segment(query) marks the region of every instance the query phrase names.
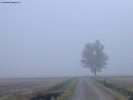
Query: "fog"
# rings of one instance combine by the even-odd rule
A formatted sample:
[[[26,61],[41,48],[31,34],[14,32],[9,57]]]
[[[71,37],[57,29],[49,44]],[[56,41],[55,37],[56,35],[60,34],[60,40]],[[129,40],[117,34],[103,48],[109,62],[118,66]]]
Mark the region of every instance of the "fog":
[[[105,47],[104,51],[109,57],[107,68],[102,70],[102,72],[97,75],[133,75],[133,19],[133,0],[77,0],[27,0],[19,0],[20,4],[16,4],[8,3],[10,4],[0,3],[0,78],[8,78],[31,77],[55,77],[62,76],[60,77],[73,76],[84,76],[95,75],[91,73],[89,68],[82,68],[80,61],[82,59],[81,54],[85,44],[87,43],[94,42],[98,38]]]

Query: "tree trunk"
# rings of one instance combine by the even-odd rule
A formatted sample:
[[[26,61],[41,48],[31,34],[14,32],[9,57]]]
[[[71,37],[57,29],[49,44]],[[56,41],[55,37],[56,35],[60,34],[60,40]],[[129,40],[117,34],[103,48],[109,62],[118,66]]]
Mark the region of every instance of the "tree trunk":
[[[95,69],[95,78],[97,76],[96,71]]]

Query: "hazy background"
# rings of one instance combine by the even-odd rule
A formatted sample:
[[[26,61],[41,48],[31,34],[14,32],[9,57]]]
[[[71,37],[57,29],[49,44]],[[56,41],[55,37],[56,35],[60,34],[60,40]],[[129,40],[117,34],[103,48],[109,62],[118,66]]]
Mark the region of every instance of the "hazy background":
[[[107,65],[107,69],[102,71],[102,73],[98,73],[98,75],[133,75],[133,0],[70,0],[18,0],[22,3],[18,4],[6,4],[0,3],[0,78],[9,77],[42,77],[65,76],[76,76],[93,75],[88,68],[82,68],[80,64],[81,54],[83,48],[86,43],[93,42],[98,38],[105,47],[105,53],[109,55],[109,64]],[[3,0],[1,1],[7,1]]]

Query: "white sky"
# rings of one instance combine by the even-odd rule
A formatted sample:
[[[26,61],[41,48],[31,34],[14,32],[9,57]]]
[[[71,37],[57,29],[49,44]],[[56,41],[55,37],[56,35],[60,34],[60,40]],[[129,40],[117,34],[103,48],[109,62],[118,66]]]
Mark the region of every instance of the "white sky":
[[[74,76],[89,75],[93,75],[88,68],[82,68],[80,64],[81,54],[83,48],[86,43],[93,42],[98,38],[105,47],[105,53],[109,55],[109,63],[106,70],[103,70],[101,74],[112,75],[133,75],[133,12],[133,0],[70,0],[18,0],[22,3],[18,4],[8,4],[0,3],[0,78],[7,77],[40,77],[63,76]],[[5,1],[9,0],[1,0],[1,2]]]

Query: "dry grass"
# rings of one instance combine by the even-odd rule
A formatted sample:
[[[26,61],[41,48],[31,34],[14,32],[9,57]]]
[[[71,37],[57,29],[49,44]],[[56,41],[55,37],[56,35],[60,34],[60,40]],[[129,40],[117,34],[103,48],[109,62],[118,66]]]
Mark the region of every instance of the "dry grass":
[[[62,95],[58,95],[60,96],[56,99],[59,100],[68,100],[72,95],[74,91],[75,84],[77,83],[77,79],[75,79],[65,90],[60,94]]]
[[[91,79],[90,79],[93,83],[106,92],[112,97],[115,99],[113,100],[129,100],[126,98],[122,95],[108,88],[107,88],[99,83]]]
[[[50,90],[58,85],[63,83],[69,80],[70,79],[63,79],[65,80],[61,80],[54,82],[49,83],[51,84],[38,86],[29,90],[27,88],[27,91],[21,93],[17,92],[19,93],[15,92],[17,93],[12,93],[8,95],[4,95],[3,97],[0,97],[0,100],[30,100],[30,98],[31,98],[36,94],[38,94],[42,92],[42,91],[45,92]]]

